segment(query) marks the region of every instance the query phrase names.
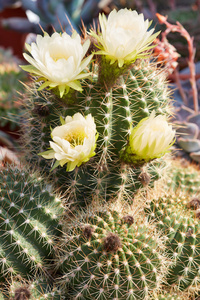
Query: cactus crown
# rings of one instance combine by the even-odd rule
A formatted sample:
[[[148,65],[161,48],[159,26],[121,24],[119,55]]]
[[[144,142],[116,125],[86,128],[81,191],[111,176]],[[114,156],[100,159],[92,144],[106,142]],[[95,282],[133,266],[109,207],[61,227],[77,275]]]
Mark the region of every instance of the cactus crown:
[[[10,283],[4,296],[4,300],[8,300],[6,299],[13,300],[43,300],[47,299],[48,300],[60,300],[64,298],[61,295],[61,290],[58,288],[53,286],[53,285],[50,281],[45,278],[38,278],[40,279],[30,281],[26,280],[20,280],[19,278],[15,280],[13,278],[11,283]]]
[[[73,224],[70,224],[62,245],[63,251],[59,260],[63,276],[62,281],[63,285],[68,286],[73,299],[94,299],[98,298],[103,299],[143,299],[148,295],[150,290],[159,286],[161,271],[163,266],[162,255],[162,242],[151,225],[134,221],[130,212],[124,216],[118,210],[109,209],[97,210],[82,215],[82,220],[76,219]]]

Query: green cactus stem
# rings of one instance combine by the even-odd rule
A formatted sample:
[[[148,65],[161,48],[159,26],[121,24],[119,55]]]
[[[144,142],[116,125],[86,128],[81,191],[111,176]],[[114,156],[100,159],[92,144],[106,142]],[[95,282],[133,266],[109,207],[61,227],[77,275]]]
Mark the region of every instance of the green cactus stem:
[[[174,195],[169,192],[165,195],[150,201],[148,207],[146,209],[149,219],[155,221],[159,230],[162,230],[166,238],[166,242],[167,252],[173,260],[175,262],[170,266],[166,281],[170,285],[175,285],[180,291],[195,289],[200,280],[200,271],[199,267],[200,263],[200,234],[199,215],[200,199],[196,197],[191,197],[191,194]]]
[[[45,273],[47,270],[47,260],[52,258],[54,254],[55,240],[60,234],[60,228],[58,216],[62,213],[61,199],[52,194],[51,187],[46,185],[40,176],[36,174],[29,174],[29,170],[21,170],[14,168],[5,168],[0,170],[0,190],[1,190],[0,205],[0,281],[4,281],[11,276],[20,275],[25,278],[33,276],[36,273]]]
[[[181,191],[187,192],[192,194],[194,193],[198,194],[200,190],[200,184],[199,186],[200,180],[200,175],[198,166],[194,164],[190,164],[190,163],[184,160],[180,160],[170,161],[170,166],[167,173],[167,183],[166,181],[167,186],[175,192],[177,191],[178,193]]]

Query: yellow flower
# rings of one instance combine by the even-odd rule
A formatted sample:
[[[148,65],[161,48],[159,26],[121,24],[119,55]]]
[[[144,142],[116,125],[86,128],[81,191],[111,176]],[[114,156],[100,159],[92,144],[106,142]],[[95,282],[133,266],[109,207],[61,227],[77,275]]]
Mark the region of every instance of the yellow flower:
[[[118,60],[118,66],[121,67],[126,63],[130,63],[134,62],[137,58],[141,58],[146,57],[146,53],[143,52],[155,46],[149,46],[153,41],[159,32],[152,35],[154,29],[148,30],[151,23],[147,19],[145,22],[143,14],[139,14],[135,11],[132,11],[125,8],[118,11],[118,13],[115,9],[108,15],[108,19],[104,14],[99,14],[99,21],[101,29],[101,33],[97,34],[91,30],[90,34],[97,39],[99,43],[98,46],[101,50],[96,53],[98,54],[102,54],[107,56],[111,61],[111,64]]]
[[[53,169],[59,165],[64,166],[67,162],[67,171],[71,171],[75,169],[76,166],[80,166],[81,164],[86,162],[92,157],[96,154],[94,151],[96,147],[96,140],[98,136],[96,133],[96,126],[93,118],[90,114],[85,117],[80,114],[81,113],[76,113],[73,117],[69,116],[66,117],[65,120],[61,119],[63,125],[57,127],[53,129],[51,134],[53,141],[50,141],[51,150],[49,150],[39,154],[40,155],[47,159],[56,159]]]
[[[70,87],[76,90],[82,90],[79,80],[88,76],[90,74],[83,71],[91,61],[92,55],[88,56],[87,58],[83,59],[88,49],[90,44],[88,39],[82,46],[80,36],[74,31],[71,37],[65,32],[61,34],[56,32],[49,36],[46,32],[44,36],[37,35],[36,42],[30,45],[26,44],[26,49],[30,52],[31,56],[25,53],[24,54],[24,58],[32,65],[25,66],[21,66],[22,69],[38,76],[39,76],[39,80],[43,80],[44,82],[39,89],[42,89],[48,86],[52,88],[58,87],[61,98],[65,92],[68,92]]]
[[[129,150],[139,158],[137,159],[148,161],[163,156],[171,146],[173,144],[175,135],[175,130],[173,130],[171,125],[169,125],[167,121],[165,116],[161,115],[155,116],[155,111],[153,111],[149,117],[143,119],[139,122],[137,126],[132,129],[129,139],[129,142],[131,150]]]

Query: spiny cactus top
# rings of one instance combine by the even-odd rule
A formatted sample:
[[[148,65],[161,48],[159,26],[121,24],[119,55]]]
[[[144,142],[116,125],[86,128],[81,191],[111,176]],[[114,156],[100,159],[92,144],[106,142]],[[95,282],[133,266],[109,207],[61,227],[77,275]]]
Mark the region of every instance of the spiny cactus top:
[[[177,288],[181,290],[195,288],[200,280],[200,227],[199,221],[200,209],[200,199],[197,197],[191,198],[190,194],[181,196],[171,195],[170,193],[157,199],[150,201],[149,206],[146,210],[149,218],[155,221],[159,229],[163,230],[163,233],[166,237],[167,243],[167,247],[166,249],[170,256],[173,258],[174,262],[170,268],[167,277],[167,282],[169,285],[176,284]]]
[[[37,176],[36,174],[30,175],[28,170],[20,170],[16,168],[7,168],[0,170],[0,192],[1,190],[0,204],[0,281],[3,281],[10,276],[19,275],[23,277],[29,277],[37,272],[41,273],[46,271],[46,259],[53,257],[55,245],[54,241],[60,234],[60,226],[58,216],[62,213],[61,200],[52,193],[49,186],[44,183],[41,177]]]
[[[151,225],[144,222],[140,224],[134,218],[131,214],[122,214],[117,210],[106,209],[99,211],[90,211],[82,215],[69,225],[69,230],[66,235],[61,246],[63,251],[58,261],[60,265],[63,276],[61,280],[63,284],[69,287],[69,298],[90,300],[95,299],[118,299],[122,300],[128,299],[132,300],[139,299],[144,299],[152,289],[157,288],[161,279],[161,272],[163,266],[162,247],[162,241],[154,230]]]

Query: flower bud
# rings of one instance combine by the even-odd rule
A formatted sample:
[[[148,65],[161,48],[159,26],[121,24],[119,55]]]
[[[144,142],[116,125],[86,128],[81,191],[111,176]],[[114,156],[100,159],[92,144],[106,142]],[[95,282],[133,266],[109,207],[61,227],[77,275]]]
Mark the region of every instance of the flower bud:
[[[130,162],[137,164],[141,164],[162,156],[166,153],[173,143],[175,135],[175,130],[172,129],[172,125],[169,125],[164,115],[155,116],[155,111],[153,111],[150,116],[141,120],[136,127],[133,128],[129,137],[129,143],[128,145],[121,155],[121,156],[125,161]]]

